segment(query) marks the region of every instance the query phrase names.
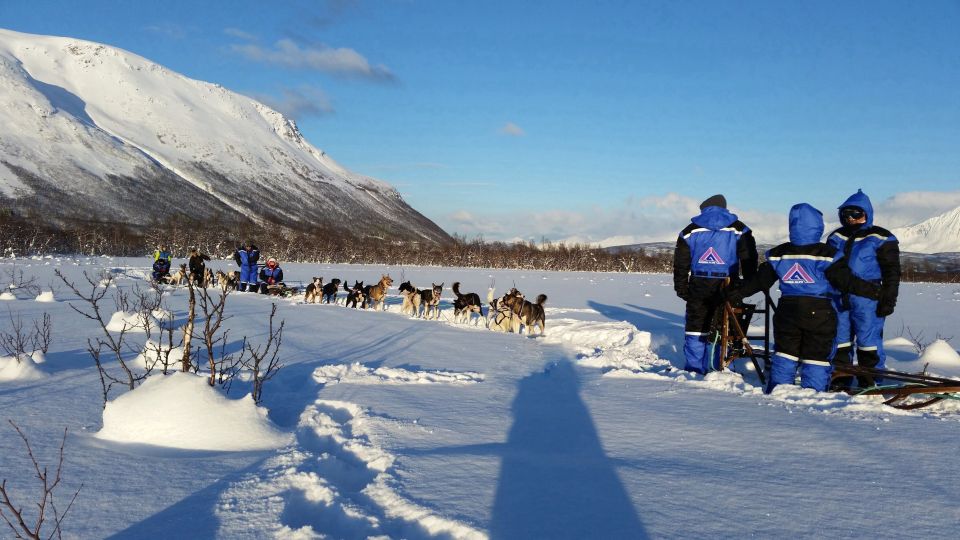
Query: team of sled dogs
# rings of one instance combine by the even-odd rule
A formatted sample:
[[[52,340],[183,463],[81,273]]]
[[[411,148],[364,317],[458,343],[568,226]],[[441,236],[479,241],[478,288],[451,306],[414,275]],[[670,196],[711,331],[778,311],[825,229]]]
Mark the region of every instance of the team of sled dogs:
[[[485,317],[480,296],[474,292],[460,293],[460,282],[453,282],[452,287],[455,297],[453,304],[455,322],[469,323],[476,317],[484,322],[487,327],[496,331],[520,333],[522,328],[528,334],[536,330],[542,335],[545,329],[545,313],[544,306],[548,296],[539,293],[535,302],[528,301],[523,294],[514,287],[500,297],[494,297],[494,287],[488,288],[487,299],[488,310]],[[361,281],[355,281],[353,286],[349,286],[347,280],[333,279],[325,284],[322,277],[314,277],[304,290],[304,303],[338,304],[338,292],[344,291],[343,306],[366,309],[386,310],[386,295],[394,280],[388,275],[383,275],[376,284],[366,285]],[[430,288],[420,289],[413,286],[410,281],[405,281],[398,286],[402,298],[401,313],[428,319],[440,319],[440,303],[444,283],[432,283]],[[208,268],[204,277],[204,287],[215,281],[218,287],[224,290],[237,288],[240,278],[239,271],[224,272],[218,269],[214,275]],[[167,278],[167,283],[180,286],[190,277],[183,263],[178,270]]]
[[[455,322],[470,323],[475,317],[484,321],[487,327],[498,331],[520,333],[522,329],[528,334],[536,330],[541,334],[545,331],[545,312],[544,307],[547,297],[543,294],[538,295],[535,302],[528,301],[521,292],[514,287],[501,297],[494,297],[494,287],[489,289],[487,295],[488,310],[485,318],[480,296],[476,293],[461,293],[459,281],[451,284],[455,297],[453,302]],[[394,280],[388,275],[383,275],[375,285],[366,285],[361,281],[355,281],[353,286],[348,286],[346,280],[334,279],[324,285],[323,277],[316,277],[306,286],[304,299],[305,303],[337,303],[337,294],[342,286],[346,293],[344,305],[356,308],[359,303],[362,308],[386,309],[385,297]],[[415,288],[410,281],[405,281],[398,286],[402,298],[401,313],[428,319],[440,319],[440,304],[444,283],[431,283],[430,287],[422,289]]]

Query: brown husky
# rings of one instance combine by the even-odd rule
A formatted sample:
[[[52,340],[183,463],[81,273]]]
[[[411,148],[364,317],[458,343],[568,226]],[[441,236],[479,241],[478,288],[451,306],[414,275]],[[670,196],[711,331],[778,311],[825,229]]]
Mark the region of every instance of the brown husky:
[[[364,297],[362,306],[365,310],[368,306],[368,303],[377,309],[377,303],[381,304],[379,309],[386,311],[386,294],[393,281],[389,275],[382,275],[380,281],[375,285],[370,285],[364,288]]]
[[[416,288],[412,286],[411,281],[404,281],[399,287],[399,291],[403,299],[401,310],[401,313],[407,313],[411,316],[415,316],[419,313],[421,296]]]

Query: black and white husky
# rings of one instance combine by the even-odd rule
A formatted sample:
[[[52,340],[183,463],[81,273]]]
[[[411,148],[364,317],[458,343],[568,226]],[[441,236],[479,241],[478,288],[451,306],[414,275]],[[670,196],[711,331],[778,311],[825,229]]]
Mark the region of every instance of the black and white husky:
[[[410,281],[405,281],[399,285],[399,291],[403,299],[401,309],[401,313],[408,313],[411,317],[419,315],[421,297],[420,292],[412,285]]]
[[[435,318],[439,319],[440,314],[439,305],[443,287],[443,283],[438,285],[433,283],[431,288],[425,289],[419,291],[421,311],[422,318]],[[433,316],[430,315],[432,310]]]
[[[304,301],[306,303],[316,303],[320,296],[323,285],[323,277],[314,277],[311,283],[306,286]]]
[[[322,287],[323,298],[321,302],[329,304],[336,304],[336,299],[341,281],[340,279],[334,278],[327,284]]]
[[[479,319],[483,317],[481,299],[477,293],[470,293],[462,294],[459,290],[460,282],[453,282],[452,289],[457,298],[454,301],[454,321],[459,323],[461,319],[465,322],[470,322],[473,313],[477,314]]]

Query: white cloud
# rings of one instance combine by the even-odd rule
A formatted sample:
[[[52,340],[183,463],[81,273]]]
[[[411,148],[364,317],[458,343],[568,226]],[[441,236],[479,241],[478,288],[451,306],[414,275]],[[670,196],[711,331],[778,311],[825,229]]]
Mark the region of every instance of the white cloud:
[[[322,44],[310,47],[301,47],[289,39],[281,39],[271,48],[251,43],[245,44],[235,44],[231,46],[232,50],[251,60],[296,69],[308,69],[348,78],[358,78],[381,82],[393,82],[396,76],[384,65],[372,66],[364,56],[351,48],[334,48]]]
[[[173,23],[159,23],[145,27],[146,31],[163,36],[170,39],[177,40],[182,40],[188,35],[189,31],[187,28]]]
[[[512,122],[508,122],[500,128],[499,132],[505,135],[519,137],[523,136],[527,133],[519,126]]]
[[[895,194],[878,204],[874,202],[876,216],[875,223],[887,229],[915,224],[930,218],[944,213],[960,206],[960,191],[944,192],[921,192],[917,191]]]
[[[302,87],[295,89],[288,88],[282,89],[280,97],[260,94],[250,96],[276,110],[288,118],[301,119],[311,116],[321,116],[334,113],[334,109],[329,97],[320,89],[309,87]]]
[[[575,210],[484,212],[482,219],[462,209],[438,220],[440,225],[450,231],[470,237],[482,235],[487,239],[508,241],[517,237],[538,242],[545,237],[553,242],[577,243],[606,246],[653,242],[673,242],[692,217],[698,214],[701,200],[674,193],[659,196],[629,197],[617,206],[586,208]],[[907,223],[916,223],[960,206],[960,192],[910,192],[895,195],[876,206],[880,226],[891,228]],[[788,240],[788,212],[760,210],[731,205],[730,210],[751,229],[759,244],[772,245]],[[835,213],[830,209],[822,209],[824,213],[826,233],[837,226]]]

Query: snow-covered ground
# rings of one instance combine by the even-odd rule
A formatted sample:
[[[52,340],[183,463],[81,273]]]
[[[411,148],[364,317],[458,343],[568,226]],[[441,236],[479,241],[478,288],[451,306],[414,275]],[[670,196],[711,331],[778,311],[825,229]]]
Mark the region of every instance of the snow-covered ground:
[[[0,358],[0,412],[24,429],[40,462],[54,466],[64,427],[69,430],[59,506],[83,483],[81,492],[65,523],[66,538],[367,538],[510,538],[925,537],[957,534],[959,486],[952,480],[960,436],[960,403],[951,400],[917,412],[897,411],[871,399],[781,387],[771,396],[762,395],[748,369],[696,377],[680,372],[683,310],[667,275],[567,273],[440,268],[304,265],[283,266],[289,282],[319,276],[371,283],[387,272],[395,279],[386,313],[303,303],[300,297],[278,300],[278,317],[286,321],[281,356],[285,367],[264,389],[264,408],[255,408],[243,381],[221,396],[192,375],[154,376],[135,392],[115,392],[104,412],[98,375],[86,347],[101,329],[71,309],[72,293],[53,276],[54,268],[79,281],[84,271],[110,270],[120,291],[144,282],[150,261],[144,259],[62,258],[0,260],[0,276],[33,275],[45,294],[10,291],[1,296],[5,331],[15,316],[30,322],[50,313],[54,336],[48,352],[22,361]],[[960,285],[904,284],[896,312],[886,325],[891,368],[959,377]],[[538,338],[491,332],[481,326],[452,323],[451,282],[484,297],[493,280],[499,293],[515,285],[529,297],[547,294],[547,331]],[[24,507],[36,503],[31,464],[11,426],[0,424],[0,475]],[[235,352],[243,335],[258,344],[266,340],[271,298],[238,293],[228,299],[230,346]],[[398,313],[400,275],[419,286],[446,283],[440,321],[414,320]],[[170,288],[166,307],[180,323],[185,318],[186,290]],[[120,310],[106,301],[105,323]],[[920,359],[913,340],[928,346]],[[233,265],[215,260],[211,267],[228,269]]]

